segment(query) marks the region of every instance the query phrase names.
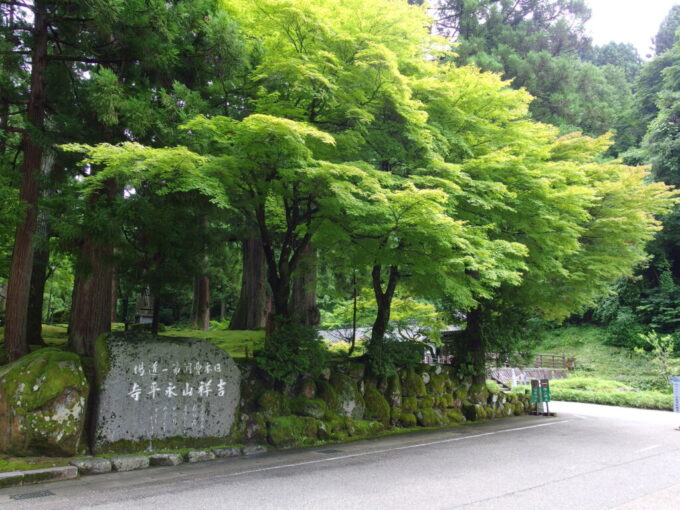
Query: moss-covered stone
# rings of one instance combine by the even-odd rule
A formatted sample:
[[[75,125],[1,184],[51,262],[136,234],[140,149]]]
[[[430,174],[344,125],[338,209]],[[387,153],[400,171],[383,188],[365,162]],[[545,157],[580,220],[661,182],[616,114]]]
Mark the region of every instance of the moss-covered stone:
[[[300,397],[311,399],[316,397],[317,390],[317,386],[314,380],[310,378],[305,377],[298,382],[296,390],[296,394]]]
[[[525,413],[524,405],[520,402],[516,402],[511,405],[511,407],[513,410],[514,415],[519,416]]]
[[[446,417],[450,423],[465,423],[466,419],[462,412],[457,409],[446,409]]]
[[[451,394],[447,393],[442,396],[442,404],[444,407],[451,408],[456,407],[455,404],[455,400]]]
[[[455,398],[459,400],[464,401],[467,399],[468,395],[468,391],[464,386],[460,386],[456,389],[455,394]]]
[[[425,409],[420,409],[415,413],[417,420],[418,424],[424,427],[434,427],[443,425],[446,423],[442,415],[436,410],[432,408],[423,408]]]
[[[357,383],[363,379],[366,372],[366,365],[362,363],[356,362],[349,363],[347,368],[349,377],[351,377]]]
[[[461,409],[463,414],[467,421],[477,421],[478,417],[478,409],[476,405],[470,402],[464,402]]]
[[[71,456],[78,454],[85,421],[86,405],[89,388],[79,357],[75,354],[52,348],[45,348],[34,352],[0,369],[0,451],[22,456],[31,455],[48,455]]]
[[[390,410],[390,420],[391,424],[395,425],[399,424],[399,421],[402,414],[402,409],[399,407],[391,407]]]
[[[258,410],[268,417],[278,416],[282,414],[283,404],[284,399],[283,395],[272,390],[264,390],[257,399]]]
[[[351,377],[341,374],[336,373],[331,376],[330,384],[336,392],[338,405],[336,411],[355,420],[363,419],[365,410],[365,405],[364,400],[355,382]]]
[[[395,407],[401,407],[402,403],[402,388],[400,379],[397,373],[386,377],[386,384],[385,397],[390,405],[390,406]]]
[[[322,419],[327,411],[327,405],[325,401],[321,399],[313,399],[302,397],[296,397],[290,401],[290,409],[293,414],[312,417],[318,419]]]
[[[318,423],[315,419],[310,417],[288,416],[280,416],[270,420],[269,431],[269,439],[272,444],[279,448],[291,447],[291,446],[312,444],[317,441]]]
[[[413,368],[407,370],[402,386],[402,394],[407,397],[421,397],[427,394],[426,388],[422,378]]]
[[[487,403],[489,396],[489,392],[485,384],[473,384],[470,390],[468,395],[470,400],[476,403]]]
[[[435,374],[437,373],[431,375],[431,380],[429,385],[429,389],[431,394],[439,395],[443,395],[446,391],[446,383],[448,378],[443,374]]]
[[[422,397],[417,399],[418,401],[417,406],[419,409],[426,408],[430,408],[434,407],[435,403],[435,398],[429,395],[426,395]]]
[[[365,420],[358,420],[354,422],[355,426],[354,436],[370,436],[382,431],[385,427],[383,423],[377,421]]]
[[[403,412],[408,413],[413,413],[418,407],[418,399],[415,396],[411,397],[402,397],[402,408]]]
[[[317,383],[317,397],[325,401],[328,409],[337,412],[340,406],[340,405],[337,393],[328,381],[324,380],[318,380]]]
[[[402,412],[401,417],[400,415],[399,421],[402,427],[406,427],[408,428],[417,426],[417,419],[414,413],[410,413]]]
[[[380,422],[385,426],[389,426],[390,422],[390,407],[387,401],[379,391],[374,386],[367,386],[364,395],[364,399],[366,407],[365,414],[366,419]]]

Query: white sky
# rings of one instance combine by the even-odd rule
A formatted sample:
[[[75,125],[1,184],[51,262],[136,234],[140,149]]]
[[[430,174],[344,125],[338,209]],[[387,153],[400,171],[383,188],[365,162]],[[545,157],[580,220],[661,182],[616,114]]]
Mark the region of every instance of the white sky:
[[[652,53],[651,46],[651,39],[655,36],[662,21],[673,5],[680,4],[680,0],[586,0],[592,11],[592,16],[587,25],[590,34],[596,44],[601,45],[611,41],[631,43],[638,48],[639,55],[643,58]]]

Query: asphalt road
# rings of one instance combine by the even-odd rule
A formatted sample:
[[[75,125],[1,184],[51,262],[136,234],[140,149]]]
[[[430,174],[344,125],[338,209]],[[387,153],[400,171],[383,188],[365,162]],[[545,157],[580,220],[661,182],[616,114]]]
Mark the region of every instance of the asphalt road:
[[[220,460],[199,464],[87,477],[74,481],[0,490],[0,509],[151,509],[156,510],[251,509],[484,509],[680,509],[680,431],[674,430],[680,423],[680,414],[556,402],[550,408],[559,414],[555,417],[518,417],[488,423],[303,450],[266,454],[254,457]],[[52,495],[17,501],[10,496],[48,490]]]

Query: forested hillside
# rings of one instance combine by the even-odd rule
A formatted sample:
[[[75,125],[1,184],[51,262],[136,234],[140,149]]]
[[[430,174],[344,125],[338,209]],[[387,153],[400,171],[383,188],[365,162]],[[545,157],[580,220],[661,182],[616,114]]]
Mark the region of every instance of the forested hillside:
[[[649,329],[673,335],[678,324],[680,260],[676,187],[679,169],[680,5],[671,11],[654,39],[655,55],[645,62],[631,44],[593,45],[585,26],[590,14],[587,0],[443,0],[430,6],[402,0],[227,0],[55,2],[0,2],[0,285],[6,361],[14,361],[42,342],[43,323],[69,323],[69,349],[91,357],[95,339],[118,322],[127,328],[148,318],[152,334],[165,326],[266,330],[259,365],[275,378],[319,370],[327,356],[313,329],[370,327],[363,353],[374,373],[385,374],[419,357],[422,343],[402,341],[418,328],[435,341],[445,325],[458,324],[465,330],[455,347],[458,366],[482,377],[485,351],[531,350],[539,328],[568,319],[608,324],[612,342],[627,346]],[[347,334],[354,351],[356,334]]]

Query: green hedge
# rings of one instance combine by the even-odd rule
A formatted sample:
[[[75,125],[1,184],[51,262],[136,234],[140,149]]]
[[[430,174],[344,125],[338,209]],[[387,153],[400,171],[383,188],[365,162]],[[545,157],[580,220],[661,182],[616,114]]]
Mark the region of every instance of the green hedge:
[[[627,407],[664,410],[673,410],[673,399],[672,395],[651,391],[621,391],[609,392],[587,391],[557,388],[553,387],[551,390],[553,400],[570,401]]]

